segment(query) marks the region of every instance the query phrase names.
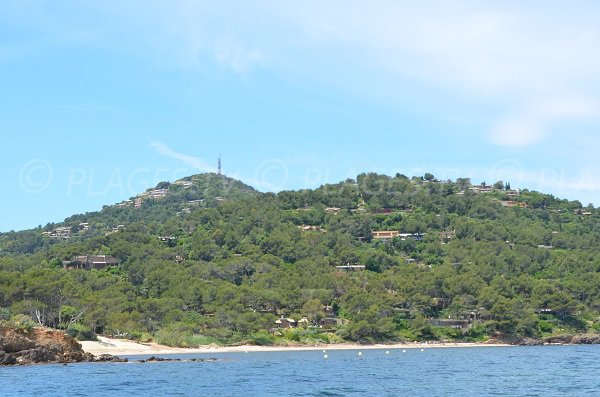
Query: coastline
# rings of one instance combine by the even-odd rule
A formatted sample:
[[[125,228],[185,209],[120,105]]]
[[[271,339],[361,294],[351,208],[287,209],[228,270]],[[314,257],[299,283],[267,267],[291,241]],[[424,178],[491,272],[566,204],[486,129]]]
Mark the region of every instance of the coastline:
[[[260,352],[307,351],[324,350],[328,351],[343,350],[369,350],[384,349],[388,350],[401,349],[459,348],[492,347],[511,347],[515,345],[497,343],[455,343],[451,342],[447,343],[404,343],[364,345],[348,343],[341,344],[319,345],[275,346],[260,346],[252,345],[230,346],[221,346],[211,345],[195,348],[180,348],[161,345],[154,343],[141,343],[129,340],[108,338],[99,336],[97,341],[79,341],[85,352],[95,355],[108,354],[118,356],[193,354],[206,354]]]

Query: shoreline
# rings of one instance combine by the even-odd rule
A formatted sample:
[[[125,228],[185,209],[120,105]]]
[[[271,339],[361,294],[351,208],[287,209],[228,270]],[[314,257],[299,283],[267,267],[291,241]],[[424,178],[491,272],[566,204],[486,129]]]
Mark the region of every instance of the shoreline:
[[[161,345],[154,343],[141,343],[124,339],[115,339],[99,336],[97,341],[79,341],[85,352],[95,355],[108,354],[118,356],[172,355],[177,354],[210,354],[229,353],[264,352],[313,351],[323,350],[327,351],[346,350],[370,350],[385,349],[389,350],[408,349],[453,348],[498,347],[514,347],[514,345],[498,343],[477,343],[471,342],[457,343],[453,342],[443,343],[439,342],[433,343],[424,343],[426,342],[364,345],[350,343],[321,345],[273,346],[242,345],[238,346],[221,346],[211,345],[194,348],[180,348]]]

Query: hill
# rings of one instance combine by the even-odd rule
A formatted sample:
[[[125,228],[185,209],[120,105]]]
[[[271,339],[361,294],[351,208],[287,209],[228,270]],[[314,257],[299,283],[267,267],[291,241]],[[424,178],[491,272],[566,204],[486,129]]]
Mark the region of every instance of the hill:
[[[370,173],[360,175],[355,179],[308,190],[261,193],[239,182],[216,174],[197,175],[171,183],[165,182],[130,200],[38,229],[0,234],[0,321],[24,315],[42,325],[65,329],[82,339],[96,332],[153,340],[170,345],[188,346],[210,343],[260,343],[410,340],[482,340],[490,337],[539,338],[599,331],[600,298],[600,214],[596,208],[533,191],[512,189],[505,183],[473,185],[468,178],[439,182],[430,173],[422,177],[388,176]]]

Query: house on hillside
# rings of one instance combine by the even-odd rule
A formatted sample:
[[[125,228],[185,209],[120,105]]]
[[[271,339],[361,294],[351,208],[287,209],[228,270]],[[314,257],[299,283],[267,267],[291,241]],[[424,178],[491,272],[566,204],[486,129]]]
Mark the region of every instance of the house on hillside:
[[[333,306],[329,305],[324,305],[322,308],[323,311],[326,317],[335,317],[335,312]]]
[[[503,207],[513,208],[512,207],[526,208],[528,207],[527,203],[523,202],[519,202],[510,200],[504,200],[500,201],[500,203]]]
[[[394,238],[399,236],[399,231],[373,231],[371,236],[375,239],[386,241]]]
[[[63,262],[63,268],[67,270],[80,269],[84,270],[101,269],[108,267],[117,266],[120,264],[120,261],[115,257],[108,255],[86,255],[84,256],[76,256],[71,259],[71,261],[67,261]]]
[[[168,189],[155,189],[145,193],[144,196],[146,196],[150,198],[150,199],[154,199],[156,200],[161,199],[167,196],[168,192]]]
[[[134,201],[130,200],[126,200],[119,203],[115,205],[118,207],[127,207],[134,206]]]
[[[424,233],[401,233],[398,231],[372,231],[372,238],[377,240],[388,241],[398,236],[402,241],[411,239],[417,241],[422,241],[425,235]]]
[[[494,189],[493,186],[488,186],[480,185],[478,186],[473,186],[468,188],[468,190],[476,194],[485,193],[489,193],[493,192]]]
[[[333,317],[326,317],[322,319],[321,319],[319,323],[319,324],[321,328],[332,328],[343,325],[343,320],[339,318]]]
[[[448,327],[456,329],[467,329],[471,326],[469,320],[465,320],[443,319],[428,319],[427,321],[430,325],[434,326],[443,327]]]
[[[375,214],[389,215],[393,213],[393,210],[390,208],[380,208],[376,209],[373,209],[371,212]]]
[[[181,186],[185,188],[190,188],[194,185],[193,181],[185,180],[179,180],[173,183],[176,185],[177,185]]]
[[[409,240],[422,241],[425,235],[425,233],[399,233],[398,236],[402,241]]]
[[[43,232],[42,234],[47,237],[61,239],[69,239],[71,236],[71,228],[69,227],[58,227],[51,231]]]
[[[296,322],[295,320],[290,318],[286,318],[282,316],[282,317],[276,320],[275,323],[278,329],[279,328],[292,328],[296,327]]]
[[[442,243],[448,243],[448,242],[456,237],[456,233],[453,229],[453,231],[444,231],[440,232],[439,236]]]
[[[349,271],[362,271],[366,269],[365,265],[355,265],[346,264],[346,265],[336,266],[334,267],[338,270]]]
[[[326,231],[319,226],[309,225],[301,225],[297,227],[304,232],[315,231],[324,232]]]

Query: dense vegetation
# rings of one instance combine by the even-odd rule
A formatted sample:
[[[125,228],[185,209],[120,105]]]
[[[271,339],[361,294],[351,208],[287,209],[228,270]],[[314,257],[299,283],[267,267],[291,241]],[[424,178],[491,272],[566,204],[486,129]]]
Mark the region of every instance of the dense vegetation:
[[[357,179],[309,190],[260,193],[237,181],[210,173],[187,178],[174,185],[163,181],[157,188],[168,189],[167,197],[143,200],[139,209],[132,205],[108,206],[98,212],[74,216],[60,223],[25,231],[0,234],[0,321],[31,321],[67,330],[81,337],[91,337],[94,332],[128,336],[177,345],[248,342],[266,344],[288,341],[308,342],[454,339],[479,340],[496,334],[532,337],[597,329],[600,325],[600,215],[594,207],[526,190],[509,197],[509,185],[498,181],[490,193],[477,193],[469,179],[441,182],[430,174],[417,178],[362,173]],[[121,260],[121,265],[101,270],[64,270],[62,264],[76,255],[109,254]],[[398,236],[386,242],[371,237],[374,230],[394,230],[403,233],[425,233],[422,239]],[[273,330],[279,317],[308,320],[296,328]],[[461,329],[433,325],[432,319],[469,320],[469,326]],[[47,233],[59,227],[70,228],[70,239],[48,237]],[[349,272],[334,267],[347,264],[365,265],[366,270]],[[502,200],[527,204],[527,208],[500,205]],[[337,324],[321,325],[325,316],[338,318]]]

